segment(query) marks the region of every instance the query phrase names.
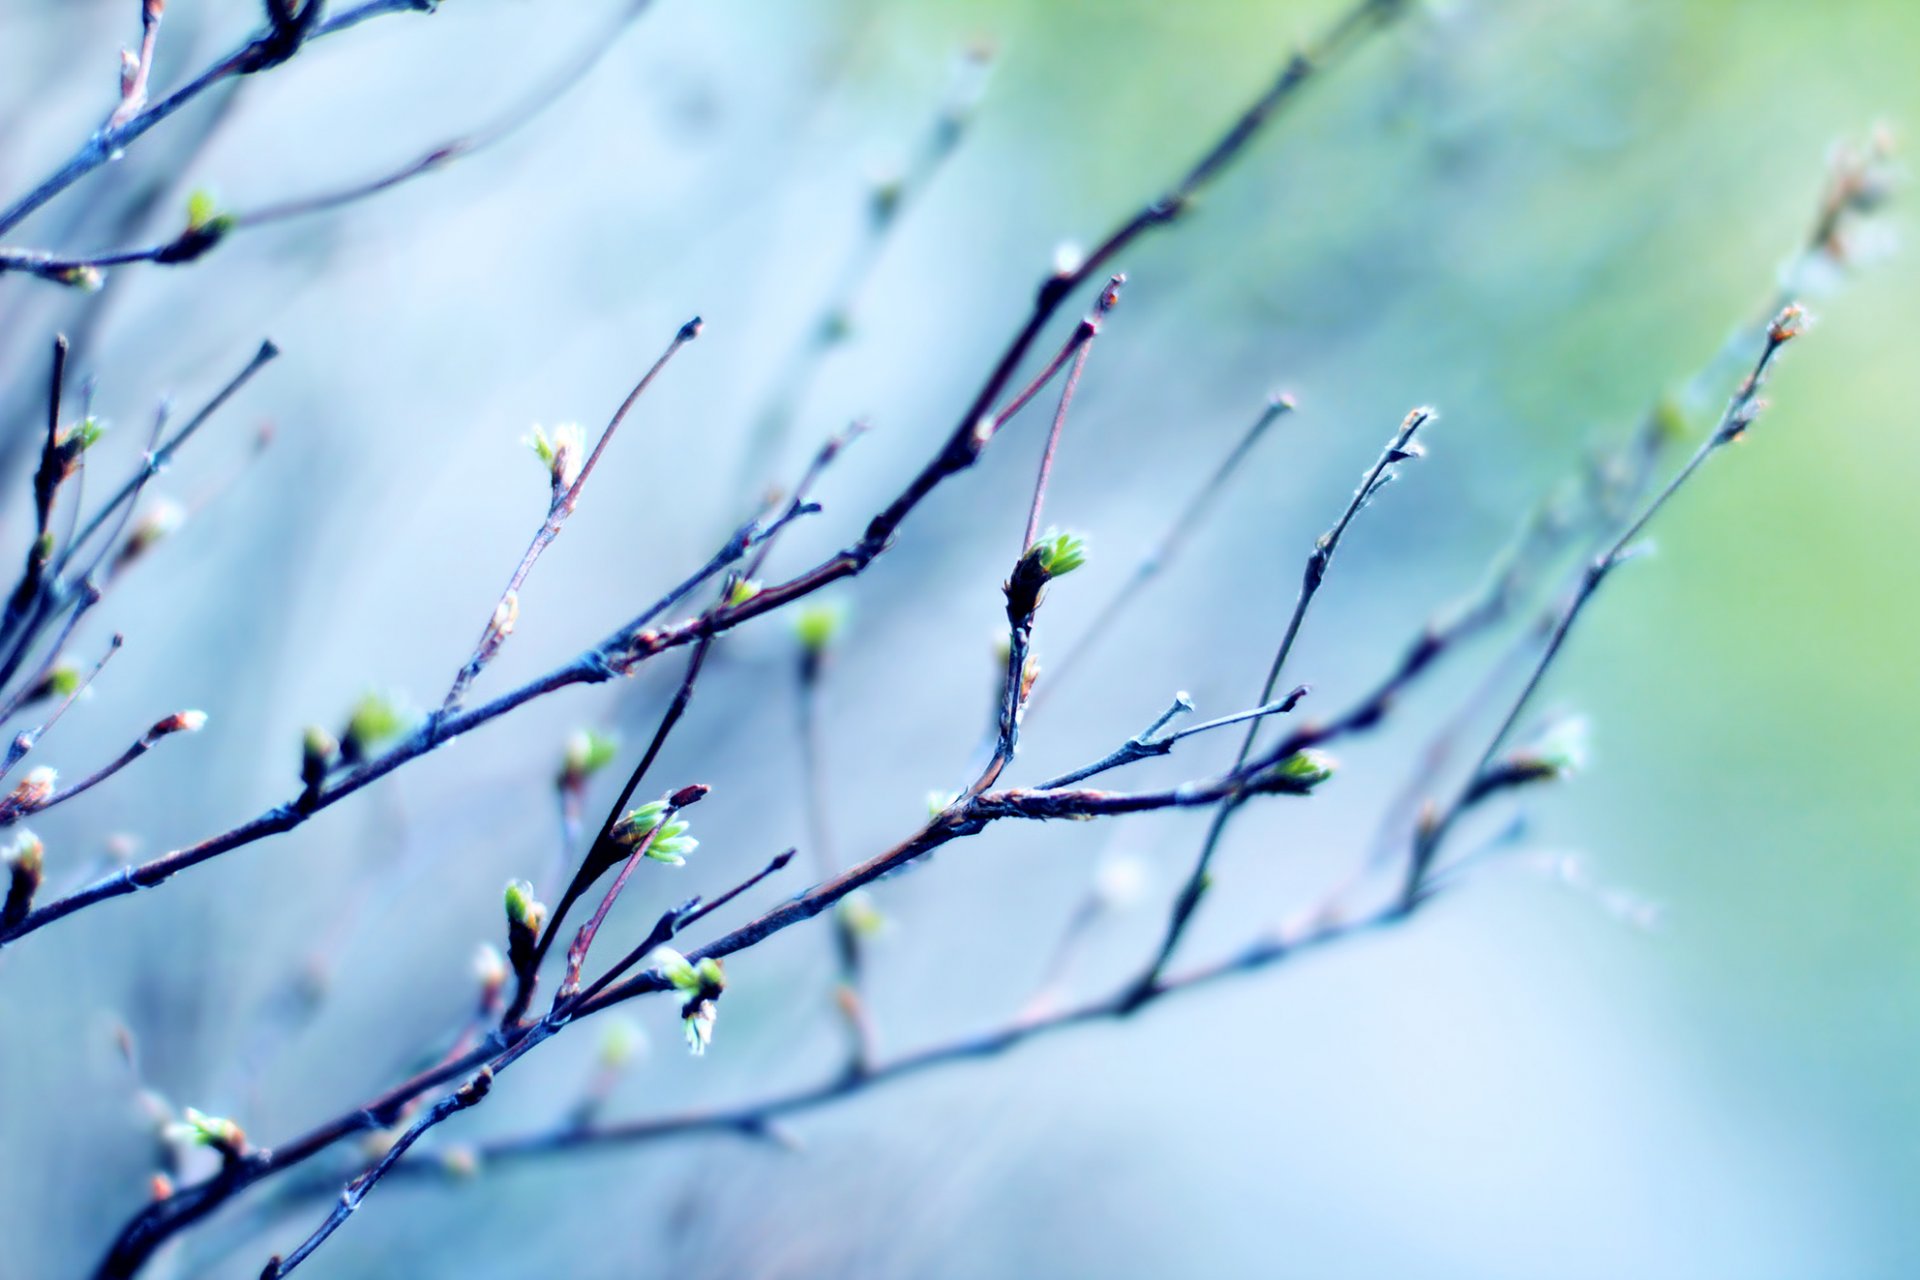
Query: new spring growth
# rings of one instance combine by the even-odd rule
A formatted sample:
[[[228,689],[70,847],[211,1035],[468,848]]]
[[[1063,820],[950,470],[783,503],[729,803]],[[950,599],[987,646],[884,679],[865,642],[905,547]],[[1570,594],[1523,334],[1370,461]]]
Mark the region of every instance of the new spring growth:
[[[91,415],[68,427],[59,435],[55,447],[60,473],[63,479],[72,475],[82,455],[104,436],[106,428],[103,421]]]
[[[716,1001],[725,989],[724,971],[718,959],[704,958],[695,964],[673,949],[664,947],[655,952],[655,968],[681,997],[683,1028],[691,1052],[697,1056],[703,1054],[710,1043],[717,1014]]]
[[[615,843],[631,848],[653,833],[653,837],[646,850],[645,857],[673,866],[685,865],[686,855],[698,847],[698,840],[688,835],[689,823],[683,819],[666,817],[671,806],[668,801],[652,801],[628,812],[613,828],[611,836]]]
[[[187,205],[185,227],[179,236],[155,255],[155,262],[174,264],[192,261],[213,248],[234,228],[235,220],[232,215],[221,211],[213,194],[205,189],[197,189],[190,194]]]
[[[1087,562],[1086,540],[1076,535],[1050,529],[1024,552],[1005,585],[1008,617],[1016,625],[1024,625],[1038,608],[1045,587],[1053,579],[1074,571]]]
[[[570,735],[564,748],[562,766],[555,784],[564,790],[577,790],[583,788],[591,777],[609,765],[617,758],[618,742],[615,737],[589,729],[577,731]]]
[[[834,603],[812,601],[803,604],[795,614],[793,628],[795,639],[807,654],[817,657],[822,655],[838,641],[845,625],[844,609]]]
[[[44,847],[41,841],[30,832],[21,830],[3,856],[9,879],[4,901],[0,906],[0,927],[10,926],[27,915],[44,874]]]
[[[62,699],[72,696],[81,688],[82,676],[80,669],[71,663],[62,663],[55,666],[33,686],[21,700],[22,708],[50,699]]]
[[[762,592],[762,584],[755,580],[742,578],[734,581],[727,592],[726,603],[729,607],[736,607],[746,603]]]
[[[210,1147],[219,1152],[227,1160],[236,1159],[244,1154],[246,1149],[246,1137],[241,1127],[231,1119],[207,1115],[192,1107],[183,1110],[181,1120],[167,1127],[166,1135],[170,1140],[181,1144]]]
[[[1470,785],[1461,802],[1463,808],[1481,801],[1498,792],[1535,783],[1564,780],[1585,768],[1588,755],[1589,726],[1584,717],[1566,716],[1552,721],[1529,744],[1511,751],[1491,763]]]
[[[508,881],[504,893],[504,904],[508,927],[508,962],[516,973],[526,973],[533,963],[539,938],[547,913],[546,905],[535,899],[533,885],[525,880]]]
[[[1077,535],[1050,529],[1027,553],[1039,557],[1041,570],[1050,578],[1063,576],[1086,564],[1087,554],[1085,539]]]
[[[356,763],[367,758],[376,746],[403,733],[407,725],[407,717],[400,709],[396,700],[386,694],[367,692],[355,703],[340,741],[341,755],[350,763]]]
[[[1306,795],[1331,778],[1337,770],[1336,760],[1327,753],[1314,749],[1305,749],[1294,753],[1257,774],[1249,785],[1251,790],[1272,793]]]
[[[570,422],[556,426],[551,435],[537,423],[525,440],[548,471],[553,494],[556,501],[571,488],[578,475],[586,455],[583,429],[579,424]]]

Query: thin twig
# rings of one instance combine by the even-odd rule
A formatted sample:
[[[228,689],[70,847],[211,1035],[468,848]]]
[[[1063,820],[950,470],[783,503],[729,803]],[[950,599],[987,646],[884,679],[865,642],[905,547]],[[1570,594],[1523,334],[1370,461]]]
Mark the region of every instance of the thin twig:
[[[1390,482],[1399,463],[1419,455],[1415,434],[1433,417],[1430,409],[1418,408],[1408,414],[1363,479],[1335,524],[1317,540],[1309,555],[1295,603],[1256,701],[1261,706],[1271,701],[1306,616],[1345,533],[1363,508]],[[1172,956],[1209,886],[1212,863],[1237,806],[1228,802],[1214,814],[1194,867],[1176,898],[1161,944],[1142,974],[1139,990],[1148,991]],[[1235,759],[1235,769],[1242,767],[1253,751],[1264,721],[1252,718]]]
[[[518,610],[518,595],[536,562],[557,536],[577,506],[582,491],[614,435],[644,393],[677,352],[700,334],[703,324],[698,316],[682,325],[668,345],[637,382],[614,413],[575,475],[564,474],[567,463],[557,456],[553,464],[553,494],[548,511],[504,589],[470,658],[460,669],[437,715],[443,718],[457,710],[468,686],[484,669],[511,633]]]

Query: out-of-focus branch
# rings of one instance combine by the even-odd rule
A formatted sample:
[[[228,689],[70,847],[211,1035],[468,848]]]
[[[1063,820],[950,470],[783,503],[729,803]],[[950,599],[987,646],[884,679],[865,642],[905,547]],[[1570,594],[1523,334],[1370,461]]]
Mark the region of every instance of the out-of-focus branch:
[[[585,79],[616,42],[618,36],[650,7],[653,0],[630,0],[629,4],[521,102],[477,130],[436,144],[405,164],[354,183],[246,211],[209,213],[205,218],[192,218],[177,236],[151,245],[90,254],[72,254],[0,247],[0,275],[16,271],[56,283],[92,288],[100,286],[105,269],[139,263],[177,266],[198,260],[236,232],[330,211],[358,203],[446,167],[457,160],[491,148],[540,116]],[[320,12],[320,0],[308,0],[293,20]],[[322,23],[317,34],[326,32],[330,25]]]
[[[1271,701],[1306,616],[1345,533],[1361,511],[1391,482],[1400,463],[1418,456],[1422,448],[1414,437],[1433,417],[1430,409],[1418,408],[1409,413],[1367,473],[1335,524],[1317,540],[1309,555],[1296,600],[1256,702],[1263,705]],[[1232,803],[1222,805],[1211,822],[1194,867],[1176,898],[1162,942],[1142,975],[1139,990],[1148,991],[1171,958],[1209,886],[1211,865],[1237,806]],[[1264,720],[1251,719],[1235,760],[1236,770],[1245,764],[1258,739]]]
[[[266,69],[293,56],[292,48],[276,59],[270,56],[283,47],[284,36],[271,31],[253,38],[221,58],[173,93],[117,122],[111,119],[53,173],[0,212],[0,236],[10,232],[31,214],[92,172],[119,158],[135,140],[224,80]],[[304,32],[305,39],[313,39],[344,30],[381,14],[403,11],[432,12],[437,0],[367,0]],[[149,20],[143,7],[143,27],[157,26],[157,18]],[[321,5],[309,0],[313,16],[318,16]]]

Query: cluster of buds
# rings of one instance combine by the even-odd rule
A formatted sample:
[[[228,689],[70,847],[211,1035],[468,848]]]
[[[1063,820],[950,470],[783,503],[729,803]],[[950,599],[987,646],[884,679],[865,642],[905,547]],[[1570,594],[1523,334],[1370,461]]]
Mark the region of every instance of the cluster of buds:
[[[683,1030],[691,1052],[697,1056],[704,1054],[711,1041],[713,1029],[717,1016],[717,1001],[726,986],[723,968],[717,959],[703,958],[696,964],[670,948],[661,947],[655,954],[655,968],[680,996]]]
[[[29,831],[22,830],[2,857],[7,871],[7,886],[4,903],[0,905],[0,928],[9,927],[27,915],[44,876],[44,847],[42,842]]]
[[[688,854],[698,847],[698,840],[688,835],[689,824],[686,820],[669,816],[669,811],[676,807],[671,801],[652,801],[630,811],[613,826],[610,836],[615,843],[628,848],[637,846],[651,834],[652,838],[645,851],[645,857],[673,866],[684,866]]]
[[[555,427],[551,435],[537,423],[524,440],[548,470],[554,503],[558,503],[572,487],[578,476],[586,454],[583,428],[577,423],[564,423]]]
[[[508,927],[508,961],[514,972],[523,974],[530,971],[537,952],[540,935],[547,916],[547,906],[535,898],[532,884],[524,880],[513,880],[506,885],[504,903]]]

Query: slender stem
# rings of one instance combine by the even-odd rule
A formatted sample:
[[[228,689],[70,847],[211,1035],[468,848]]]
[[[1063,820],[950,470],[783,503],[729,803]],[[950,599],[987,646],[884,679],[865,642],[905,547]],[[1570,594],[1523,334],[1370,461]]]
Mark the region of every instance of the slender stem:
[[[1317,540],[1307,560],[1295,603],[1256,701],[1263,705],[1271,701],[1306,616],[1345,533],[1358,515],[1394,476],[1399,463],[1417,455],[1416,433],[1432,418],[1431,410],[1419,407],[1408,414],[1363,479],[1335,524]],[[1211,866],[1237,807],[1237,798],[1222,805],[1213,816],[1193,868],[1176,898],[1162,941],[1140,978],[1139,991],[1148,991],[1175,952],[1210,883]],[[1233,765],[1240,769],[1253,752],[1264,722],[1261,718],[1250,720]]]
[[[1097,644],[1114,629],[1119,616],[1141,596],[1143,589],[1174,561],[1196,528],[1215,506],[1224,489],[1270,426],[1295,408],[1292,398],[1278,393],[1268,398],[1262,409],[1193,494],[1155,544],[1103,604],[1092,621],[1059,659],[1051,661],[1047,681],[1038,688],[1030,702],[1030,714],[1059,689],[1070,671],[1075,670]]]
[[[23,220],[86,175],[119,157],[135,140],[222,81],[260,69],[254,62],[265,36],[249,40],[212,64],[182,87],[119,124],[111,123],[94,134],[58,169],[0,213],[0,236],[14,230]],[[432,0],[369,0],[318,25],[308,39],[344,30],[379,14],[402,11],[432,11]]]
[[[697,316],[680,327],[671,341],[637,382],[613,414],[589,454],[569,483],[558,468],[553,472],[554,495],[546,515],[503,590],[470,658],[458,672],[438,714],[444,716],[457,709],[469,685],[484,669],[510,636],[518,606],[518,594],[537,561],[556,537],[577,506],[580,495],[614,435],[637,402],[678,351],[699,335],[703,324]]]
[[[1572,596],[1560,614],[1526,678],[1454,799],[1421,827],[1416,834],[1401,895],[1409,903],[1418,897],[1445,837],[1461,815],[1484,793],[1481,783],[1494,766],[1500,752],[1533,701],[1581,614],[1604,582],[1629,555],[1649,524],[1714,453],[1743,436],[1763,406],[1758,393],[1775,357],[1801,330],[1804,315],[1797,304],[1788,304],[1770,324],[1761,351],[1752,368],[1732,396],[1717,425],[1662,488],[1649,499],[1607,547],[1584,570]]]

